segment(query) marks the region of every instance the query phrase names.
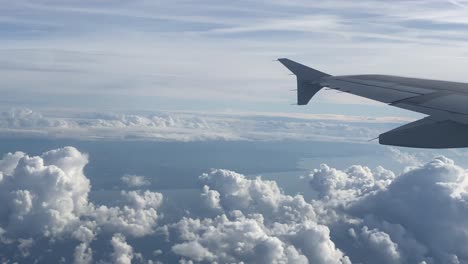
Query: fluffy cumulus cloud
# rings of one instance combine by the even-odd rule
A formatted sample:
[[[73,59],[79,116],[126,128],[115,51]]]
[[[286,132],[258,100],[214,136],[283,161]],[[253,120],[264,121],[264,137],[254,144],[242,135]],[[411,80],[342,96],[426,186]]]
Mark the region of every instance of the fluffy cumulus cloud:
[[[360,202],[351,206],[349,211],[351,215],[359,216],[364,218],[364,224],[386,231],[395,243],[400,245],[399,250],[403,258],[410,262],[415,260],[430,263],[466,263],[468,259],[465,246],[468,241],[468,226],[464,220],[468,217],[468,175],[466,170],[454,164],[452,160],[442,157],[438,157],[429,162],[405,173],[392,182],[385,190],[374,195],[367,197]]]
[[[468,237],[468,227],[463,219],[468,217],[467,195],[468,175],[466,170],[458,166],[451,160],[444,157],[437,157],[428,163],[407,169],[404,173],[398,176],[380,167],[373,171],[366,167],[354,166],[342,171],[323,165],[318,169],[313,171],[309,179],[312,190],[317,193],[317,197],[312,203],[321,223],[330,227],[335,243],[348,254],[352,261],[366,263],[467,263],[466,245]]]
[[[125,237],[120,234],[116,234],[111,238],[111,243],[113,248],[113,252],[111,255],[113,263],[118,264],[130,264],[132,263],[133,255],[133,248],[129,245],[126,242]]]
[[[73,262],[76,264],[87,264],[92,263],[92,250],[87,243],[80,243],[75,249],[73,257]]]
[[[118,199],[113,206],[90,201],[91,183],[83,172],[89,157],[71,146],[32,156],[20,152],[6,154],[0,162],[0,195],[3,202],[0,206],[0,258],[4,261],[37,261],[47,263],[61,261],[79,263],[109,262],[116,263],[156,263],[160,262],[201,263],[424,263],[467,263],[468,226],[465,220],[468,216],[468,172],[449,159],[441,156],[421,165],[414,165],[400,174],[378,167],[374,169],[356,165],[343,170],[324,165],[310,172],[309,176],[302,179],[310,185],[310,200],[301,195],[285,193],[276,182],[258,177],[250,177],[228,170],[214,169],[199,177],[200,188],[198,195],[201,208],[180,208],[191,212],[182,216],[162,218],[165,209],[162,194],[132,186],[131,190],[120,190]]]
[[[352,166],[345,170],[340,170],[330,167],[323,163],[319,169],[313,170],[310,175],[309,183],[317,198],[312,203],[316,213],[320,214],[319,220],[323,222],[335,221],[339,218],[343,219],[349,217],[344,212],[345,208],[367,196],[386,189],[396,177],[392,171],[387,170],[380,166],[373,171],[368,167],[357,165]]]
[[[2,242],[6,245],[16,245],[24,258],[30,255],[29,249],[35,245],[33,238],[44,239],[51,241],[71,240],[78,242],[73,254],[73,258],[76,263],[91,263],[93,258],[93,251],[90,245],[102,234],[120,233],[111,242],[117,253],[119,245],[124,243],[124,236],[139,237],[154,233],[159,217],[157,210],[162,202],[162,194],[149,191],[122,191],[121,195],[123,199],[122,205],[113,207],[104,205],[97,205],[89,201],[88,196],[91,189],[90,181],[83,173],[83,168],[88,162],[88,156],[71,147],[66,147],[61,149],[53,150],[44,153],[40,156],[29,156],[23,152],[9,153],[4,156],[0,163],[0,195],[3,202],[0,206],[0,223]],[[117,258],[123,262],[128,258],[122,256]]]
[[[288,263],[468,263],[466,249],[468,228],[464,221],[468,216],[468,172],[447,158],[438,156],[426,164],[414,165],[398,175],[379,166],[373,169],[363,166],[352,166],[342,171],[326,165],[312,171],[307,179],[314,197],[309,203],[300,195],[291,196],[284,193],[275,182],[258,178],[250,179],[240,174],[225,170],[214,170],[199,177],[202,184],[201,195],[204,205],[212,210],[214,217],[186,217],[171,226],[176,241],[171,250],[184,261],[205,262]]]
[[[88,196],[90,189],[90,183],[83,173],[83,168],[88,161],[88,157],[72,147],[45,152],[42,156],[30,157],[23,153],[7,154],[2,161],[8,161],[0,169],[4,177],[0,183],[0,194],[5,202],[0,206],[1,224],[8,234],[34,234],[34,232],[40,232],[46,236],[54,237],[74,230],[79,221],[80,216],[87,213],[89,209]]]
[[[252,114],[238,114],[178,113],[128,114],[96,113],[82,113],[78,112],[42,114],[28,109],[12,109],[0,113],[0,136],[29,136],[53,138],[107,139],[132,140],[177,141],[230,140],[262,140],[307,139],[325,141],[366,141],[378,135],[380,131],[387,130],[395,124],[404,120],[383,118],[379,120],[371,120],[361,117],[323,116],[319,115],[303,116],[289,116],[269,114],[260,115]]]
[[[388,234],[377,229],[369,230],[368,226],[364,226],[357,235],[354,230],[355,229],[350,229],[350,235],[358,241],[358,242],[363,244],[363,248],[365,248],[368,250],[368,254],[367,259],[373,259],[378,260],[379,263],[401,263],[401,256],[397,244],[393,242]]]
[[[243,175],[227,170],[214,170],[209,173],[201,175],[200,180],[204,185],[202,195],[205,204],[217,211],[218,215],[212,218],[185,218],[172,226],[180,242],[171,247],[173,252],[185,259],[195,261],[209,261],[221,263],[243,262],[254,263],[349,263],[349,259],[337,248],[330,238],[330,230],[326,226],[318,224],[312,205],[306,202],[301,195],[292,196],[284,194],[274,181],[261,180],[261,178],[249,179]]]

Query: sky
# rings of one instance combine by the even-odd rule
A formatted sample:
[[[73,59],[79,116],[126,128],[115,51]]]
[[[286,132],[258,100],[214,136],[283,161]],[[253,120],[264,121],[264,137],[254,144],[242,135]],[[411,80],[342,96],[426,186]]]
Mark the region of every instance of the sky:
[[[323,89],[307,106],[294,106],[296,79],[276,59],[286,57],[333,75],[376,73],[467,82],[468,56],[468,1],[417,0],[393,1],[361,0],[356,1],[250,0],[229,1],[145,0],[60,1],[56,0],[0,1],[0,219],[0,262],[5,263],[181,263],[332,263],[451,264],[468,263],[468,170],[467,153],[465,149],[427,150],[381,146],[373,139],[382,133],[424,116],[354,96]]]
[[[379,73],[461,81],[468,81],[464,71],[466,67],[466,48],[464,36],[467,29],[465,1],[348,1],[237,1],[231,2],[207,1],[4,1],[1,10],[0,72],[3,83],[1,88],[3,105],[12,104],[38,107],[85,108],[96,110],[166,110],[260,112],[343,113],[346,108],[349,114],[362,115],[369,112],[377,115],[406,114],[397,110],[356,97],[323,91],[311,106],[306,108],[290,107],[295,98],[289,90],[295,88],[294,77],[274,59],[287,57],[334,75],[360,73]],[[344,104],[360,105],[345,108]]]

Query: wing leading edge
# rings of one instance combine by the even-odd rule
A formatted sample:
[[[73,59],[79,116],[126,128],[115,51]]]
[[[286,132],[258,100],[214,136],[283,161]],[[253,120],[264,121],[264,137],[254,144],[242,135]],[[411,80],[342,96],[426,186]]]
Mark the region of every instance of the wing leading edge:
[[[468,147],[468,84],[462,83],[410,78],[382,75],[360,75],[332,76],[287,59],[278,59],[281,63],[297,76],[297,105],[306,105],[319,90],[325,87],[360,96],[401,108],[425,114],[429,116],[420,120],[410,123],[380,135],[379,144],[421,148],[451,148]]]

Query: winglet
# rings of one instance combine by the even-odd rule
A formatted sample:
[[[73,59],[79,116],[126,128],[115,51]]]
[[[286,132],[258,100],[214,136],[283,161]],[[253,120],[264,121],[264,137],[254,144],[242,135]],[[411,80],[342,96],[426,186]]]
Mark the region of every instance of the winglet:
[[[297,97],[298,105],[307,105],[311,98],[322,88],[324,87],[320,85],[321,79],[330,75],[311,68],[288,59],[284,58],[277,59],[297,77]]]
[[[300,77],[305,80],[314,80],[319,79],[323,77],[330,76],[330,75],[314,69],[293,61],[286,58],[281,58],[277,60],[281,63],[293,73],[297,76]]]

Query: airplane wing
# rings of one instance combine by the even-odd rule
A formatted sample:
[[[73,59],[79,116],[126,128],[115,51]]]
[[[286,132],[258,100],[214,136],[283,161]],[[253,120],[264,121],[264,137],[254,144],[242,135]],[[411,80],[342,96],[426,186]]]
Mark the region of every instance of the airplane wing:
[[[380,75],[358,75],[332,76],[287,59],[278,59],[281,63],[297,76],[297,99],[298,105],[306,105],[319,90],[325,87],[360,96],[401,108],[425,114],[429,116],[419,120],[379,135],[379,144],[421,148],[453,148],[468,147],[468,83],[463,83]]]

